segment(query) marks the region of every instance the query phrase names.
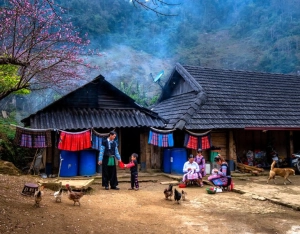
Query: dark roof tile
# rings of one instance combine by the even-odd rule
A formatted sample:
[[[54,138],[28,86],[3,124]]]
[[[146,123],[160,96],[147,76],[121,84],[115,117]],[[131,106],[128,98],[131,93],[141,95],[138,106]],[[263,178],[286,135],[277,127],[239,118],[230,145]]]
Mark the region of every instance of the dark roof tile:
[[[160,116],[169,121],[168,128],[174,128],[179,121],[185,121],[184,127],[188,129],[210,129],[233,128],[260,127],[293,128],[300,128],[300,76],[293,75],[275,74],[255,72],[216,69],[191,66],[183,66],[177,63],[175,70],[181,75],[182,79],[193,79],[187,83],[193,84],[198,83],[197,88],[198,92],[183,93],[179,95],[162,100],[154,109]],[[165,83],[172,82],[172,77]]]

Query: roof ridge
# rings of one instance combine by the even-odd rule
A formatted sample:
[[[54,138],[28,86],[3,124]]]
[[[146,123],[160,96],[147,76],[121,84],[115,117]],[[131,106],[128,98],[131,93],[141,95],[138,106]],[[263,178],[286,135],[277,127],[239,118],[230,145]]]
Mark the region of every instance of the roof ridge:
[[[181,129],[181,130],[185,127],[186,123],[190,120],[196,111],[199,110],[200,106],[206,101],[207,97],[206,93],[203,91],[199,91],[199,92],[196,96],[196,97],[193,102],[191,102],[190,106],[187,110],[182,116],[175,124],[175,129]]]
[[[237,69],[220,68],[208,67],[201,66],[189,65],[182,65],[178,63],[181,66],[185,69],[184,67],[196,68],[198,69],[209,70],[220,71],[233,72],[248,73],[255,74],[272,75],[281,75],[293,77],[300,77],[300,75],[296,74],[290,74],[274,72],[256,71],[247,70]]]
[[[181,75],[184,80],[190,84],[190,85],[194,90],[199,92],[204,91],[203,87],[199,84],[191,74],[179,63],[176,63],[175,68],[177,72]]]

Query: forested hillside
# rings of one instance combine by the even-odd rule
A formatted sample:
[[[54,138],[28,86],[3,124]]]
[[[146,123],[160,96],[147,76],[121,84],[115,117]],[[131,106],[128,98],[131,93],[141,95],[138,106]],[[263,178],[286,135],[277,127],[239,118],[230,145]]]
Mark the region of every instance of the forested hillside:
[[[153,83],[153,77],[163,70],[162,85],[167,80],[176,62],[184,64],[218,68],[256,71],[276,73],[289,73],[298,74],[300,70],[299,60],[300,56],[300,0],[163,0],[167,3],[178,3],[178,5],[152,5],[158,13],[148,10],[129,0],[56,0],[55,2],[63,6],[66,13],[64,17],[74,24],[83,36],[86,32],[91,41],[90,48],[99,50],[102,56],[90,57],[91,63],[98,65],[100,69],[85,74],[86,80],[90,80],[101,74],[110,82],[143,105],[148,106],[156,100],[161,90],[158,84]],[[20,119],[42,108],[55,100],[65,93],[62,87],[59,93],[48,90],[41,96],[37,91],[23,97],[22,111],[27,111],[18,118]]]
[[[170,59],[175,62],[180,62],[184,64],[233,69],[252,70],[281,73],[295,73],[300,69],[298,60],[300,55],[300,0],[211,0],[166,0],[167,3],[181,3],[177,6],[160,6],[157,10],[169,14],[176,14],[176,16],[169,16],[159,15],[138,6],[136,7],[127,0],[95,0],[91,1],[79,0],[60,0],[61,4],[66,7],[68,13],[75,25],[79,27],[82,33],[88,32],[95,47],[104,50],[117,46],[128,46],[137,51],[141,50],[156,57]]]

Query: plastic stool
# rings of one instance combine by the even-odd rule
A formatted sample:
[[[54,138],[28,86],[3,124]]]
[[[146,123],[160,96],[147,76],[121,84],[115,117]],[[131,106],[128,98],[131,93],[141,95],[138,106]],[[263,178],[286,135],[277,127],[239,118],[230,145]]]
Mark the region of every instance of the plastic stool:
[[[23,190],[21,194],[27,196],[33,196],[38,189],[38,185],[33,183],[26,183],[24,186]]]

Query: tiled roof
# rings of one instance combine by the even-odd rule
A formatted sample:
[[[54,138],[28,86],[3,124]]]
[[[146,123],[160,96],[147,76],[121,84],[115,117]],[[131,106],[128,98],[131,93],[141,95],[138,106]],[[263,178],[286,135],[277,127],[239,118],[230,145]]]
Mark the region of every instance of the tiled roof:
[[[152,117],[138,110],[132,109],[105,109],[79,108],[66,108],[62,109],[59,109],[48,111],[39,112],[30,118],[31,123],[31,127],[37,129],[73,129],[100,128],[130,127],[164,127],[164,123],[160,120],[162,119]]]
[[[63,130],[95,128],[109,128],[142,127],[150,127],[163,128],[165,125],[165,121],[154,112],[139,105],[131,98],[106,81],[101,75],[87,84],[73,91],[55,102],[22,120],[25,126],[29,126],[36,129],[61,129]]]
[[[201,86],[197,99],[201,98],[202,91],[205,99],[199,100],[199,106],[189,118],[181,117],[188,115],[187,111],[195,101],[196,93],[183,93],[177,96],[162,100],[153,110],[169,121],[168,128],[176,127],[176,124],[184,119],[184,127],[188,129],[211,129],[234,128],[300,128],[300,76],[293,75],[275,74],[243,71],[215,69],[191,66],[182,66],[178,63],[174,69],[181,75],[183,79],[193,79]],[[178,115],[171,114],[173,108]],[[185,105],[178,105],[179,101]],[[169,82],[173,81],[171,76]]]

